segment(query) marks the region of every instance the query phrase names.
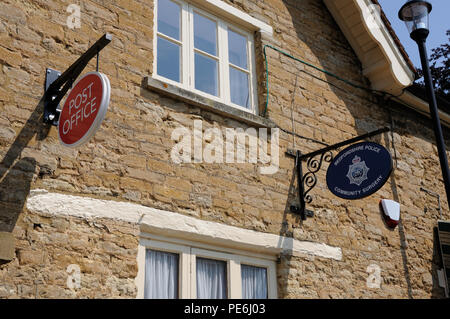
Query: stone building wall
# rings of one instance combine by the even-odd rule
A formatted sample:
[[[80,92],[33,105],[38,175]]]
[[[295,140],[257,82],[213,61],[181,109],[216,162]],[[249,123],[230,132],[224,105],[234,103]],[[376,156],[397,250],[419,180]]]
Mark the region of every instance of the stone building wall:
[[[105,219],[85,220],[80,218],[51,216],[43,214],[38,214],[27,212],[16,225],[14,232],[16,239],[16,258],[0,271],[0,298],[132,298],[136,296],[136,288],[134,280],[137,274],[137,267],[136,260],[139,229],[135,224],[119,223]],[[77,265],[80,269],[73,268],[69,265]],[[76,285],[79,277],[79,286]],[[68,284],[68,279],[73,285]]]
[[[303,222],[288,210],[296,192],[294,160],[284,155],[287,148],[299,149],[304,153],[321,148],[321,144],[280,132],[280,166],[277,174],[265,175],[258,171],[259,164],[174,164],[170,156],[173,130],[181,125],[192,129],[194,120],[202,120],[203,128],[249,128],[247,124],[199,108],[150,90],[144,84],[144,78],[153,72],[153,0],[91,0],[81,2],[81,29],[69,29],[66,24],[68,1],[7,0],[0,3],[0,231],[12,231],[16,239],[16,255],[12,262],[0,266],[0,298],[19,297],[135,297],[136,260],[139,232],[137,225],[105,220],[88,221],[78,217],[50,217],[27,210],[26,199],[31,189],[38,189],[115,201],[126,201],[251,230],[322,243],[342,249],[342,260],[336,261],[314,256],[283,256],[277,266],[279,298],[419,298],[442,297],[443,291],[437,285],[433,229],[439,216],[435,200],[419,190],[421,186],[436,191],[442,196],[442,207],[447,208],[436,147],[429,121],[415,112],[376,97],[372,93],[355,88],[291,59],[272,49],[266,48],[269,72],[269,100],[267,116],[281,128],[324,143],[333,144],[380,127],[394,125],[394,132],[371,138],[389,149],[393,155],[395,169],[386,185],[377,193],[363,200],[349,201],[336,198],[326,188],[324,168],[320,173],[311,206],[316,216]],[[269,44],[362,86],[370,86],[362,74],[359,61],[323,3],[318,0],[228,0],[229,4],[272,26],[273,36],[255,34],[259,108],[265,108],[265,75],[263,45]],[[63,71],[105,32],[113,35],[113,41],[100,54],[100,69],[111,81],[111,102],[104,122],[90,142],[77,149],[68,149],[59,144],[55,126],[49,129],[42,126],[42,99],[46,67]],[[384,223],[378,206],[380,198],[392,198],[402,204],[401,223],[394,231],[389,230]],[[86,280],[84,288],[75,292],[66,287],[67,267],[78,263]],[[372,264],[380,266],[382,280],[380,288],[367,288],[367,267]],[[95,60],[85,70],[95,70]],[[443,219],[449,219],[448,211],[443,209]]]

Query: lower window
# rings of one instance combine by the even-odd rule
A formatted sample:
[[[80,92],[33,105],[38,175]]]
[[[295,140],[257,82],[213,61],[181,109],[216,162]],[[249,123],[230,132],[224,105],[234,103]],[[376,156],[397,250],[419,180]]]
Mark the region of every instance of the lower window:
[[[246,254],[231,253],[194,247],[190,245],[180,245],[167,242],[143,239],[140,248],[140,254],[145,256],[139,265],[139,269],[144,269],[144,274],[140,273],[139,277],[143,279],[144,283],[138,282],[139,291],[138,297],[152,299],[195,298],[200,299],[224,299],[228,298],[239,299],[259,299],[276,298],[276,286],[275,261],[271,259],[260,258]]]
[[[258,267],[241,264],[241,270],[242,292],[242,299],[264,299],[268,298],[267,291],[267,269],[262,267]]]
[[[178,298],[179,257],[178,254],[150,250],[146,250],[145,281],[145,299],[173,299]]]
[[[196,258],[196,290],[198,299],[223,299],[227,298],[227,285],[226,262],[224,261],[210,259],[200,258]]]

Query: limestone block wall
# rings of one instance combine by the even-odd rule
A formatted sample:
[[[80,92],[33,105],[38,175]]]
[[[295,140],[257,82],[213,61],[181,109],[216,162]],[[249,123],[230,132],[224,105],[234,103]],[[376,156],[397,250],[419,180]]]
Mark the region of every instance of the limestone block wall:
[[[102,219],[89,221],[79,217],[50,217],[28,210],[25,204],[31,189],[36,189],[114,201],[126,201],[242,228],[340,247],[343,258],[338,261],[310,255],[298,256],[283,255],[277,267],[279,298],[420,298],[443,297],[443,291],[437,284],[437,263],[433,229],[439,216],[435,199],[420,191],[421,186],[441,194],[443,219],[450,219],[430,120],[406,108],[378,98],[370,92],[357,89],[287,57],[266,47],[269,75],[266,79],[263,52],[264,45],[269,44],[362,86],[370,85],[362,75],[359,61],[323,3],[318,0],[230,0],[225,2],[272,26],[274,35],[255,34],[259,110],[265,109],[266,80],[270,82],[267,116],[280,127],[315,141],[280,132],[280,167],[276,174],[266,175],[259,173],[260,164],[175,164],[169,155],[175,142],[170,138],[174,129],[181,126],[192,129],[194,120],[202,120],[203,129],[249,128],[247,124],[199,108],[150,90],[142,82],[153,72],[153,0],[102,1],[90,0],[81,2],[81,29],[69,29],[66,23],[70,1],[6,0],[0,3],[0,230],[14,233],[16,240],[15,259],[0,266],[0,298],[36,297],[43,298],[66,297],[70,298],[135,297],[136,257],[140,230],[135,224]],[[371,139],[388,148],[393,156],[395,169],[390,179],[379,192],[363,200],[347,201],[335,197],[326,188],[325,178],[326,166],[318,175],[318,184],[312,192],[315,217],[303,222],[288,210],[297,195],[294,160],[284,154],[288,148],[299,149],[304,153],[324,147],[318,142],[333,144],[377,128],[392,125],[395,131]],[[63,71],[104,33],[112,33],[113,41],[100,54],[100,70],[109,77],[111,84],[111,102],[104,123],[91,141],[78,149],[68,149],[59,144],[55,127],[47,128],[42,125],[42,98],[46,67]],[[401,224],[394,230],[389,230],[382,219],[378,205],[380,198],[390,198],[402,203]],[[71,264],[80,264],[85,286],[76,292],[67,288],[67,267]],[[381,278],[380,288],[368,288],[369,265],[379,266]],[[86,70],[95,70],[95,61],[91,61]]]
[[[116,222],[109,219],[101,219],[89,220],[67,216],[63,217],[28,212],[15,226],[14,233],[16,240],[16,258],[5,267],[0,268],[0,298],[59,298],[134,298],[136,294],[136,288],[134,280],[137,274],[137,267],[136,260],[139,228],[134,223]]]

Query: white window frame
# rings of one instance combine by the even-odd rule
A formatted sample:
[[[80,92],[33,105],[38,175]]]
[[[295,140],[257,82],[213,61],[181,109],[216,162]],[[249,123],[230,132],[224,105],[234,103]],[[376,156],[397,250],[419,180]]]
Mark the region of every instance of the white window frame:
[[[181,0],[170,0],[180,5],[181,9],[181,38],[178,44],[181,44],[180,72],[180,83],[169,79],[157,74],[157,64],[158,52],[157,43],[158,36],[167,39],[169,37],[160,34],[158,31],[158,0],[154,0],[154,33],[153,44],[154,50],[153,73],[152,77],[156,79],[195,93],[201,96],[236,108],[254,114],[258,114],[258,104],[255,59],[255,52],[254,37],[251,31],[228,19],[216,14],[214,14],[199,8],[198,4],[192,4],[191,1]],[[195,87],[194,46],[193,13],[194,11],[212,20],[216,21],[218,28],[217,36],[218,52],[218,90],[219,96],[215,96],[196,89]],[[230,63],[228,57],[228,29],[247,37],[247,51],[249,83],[249,92],[250,98],[249,109],[231,102],[231,89],[229,83],[229,67]],[[221,3],[219,7],[225,7]],[[242,70],[240,67],[235,68]]]
[[[141,237],[138,249],[138,275],[136,278],[136,284],[138,289],[137,298],[140,299],[144,298],[146,251],[148,249],[179,254],[179,278],[178,297],[181,299],[196,299],[196,257],[225,261],[227,264],[227,299],[241,299],[242,295],[241,264],[265,268],[267,276],[267,286],[268,299],[277,299],[276,262],[275,256],[271,256],[242,251],[230,248],[223,248],[190,241],[146,234],[145,237]]]

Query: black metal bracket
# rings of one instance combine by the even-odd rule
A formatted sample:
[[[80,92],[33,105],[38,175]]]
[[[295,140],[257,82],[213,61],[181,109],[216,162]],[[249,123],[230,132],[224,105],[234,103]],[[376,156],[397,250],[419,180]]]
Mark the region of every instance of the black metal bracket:
[[[105,34],[95,43],[81,56],[64,72],[62,74],[58,71],[47,68],[46,71],[46,77],[44,101],[44,113],[43,120],[45,124],[57,125],[59,117],[59,112],[57,109],[59,104],[64,96],[87,65],[92,58],[97,55],[97,72],[98,70],[98,60],[99,52],[107,45],[111,42],[112,38],[111,34]]]
[[[390,127],[384,127],[384,128],[376,130],[336,144],[331,145],[316,151],[302,155],[299,150],[288,149],[286,155],[296,158],[295,159],[298,187],[299,205],[291,205],[290,209],[292,213],[296,213],[300,215],[302,220],[306,220],[309,217],[313,217],[314,215],[313,211],[306,209],[306,204],[312,203],[312,196],[308,193],[317,185],[317,180],[316,173],[319,172],[324,162],[331,163],[333,159],[333,155],[332,151],[336,149],[356,142],[364,139],[390,131]],[[303,174],[302,165],[302,161],[306,161],[308,173]],[[317,159],[316,157],[320,155]]]

